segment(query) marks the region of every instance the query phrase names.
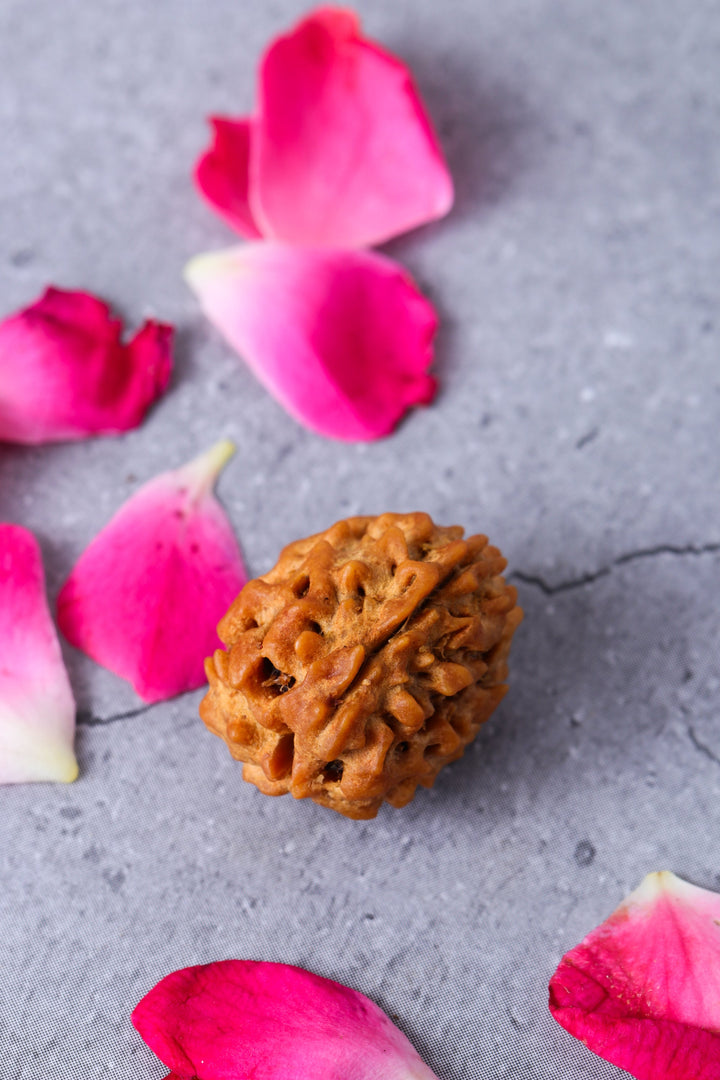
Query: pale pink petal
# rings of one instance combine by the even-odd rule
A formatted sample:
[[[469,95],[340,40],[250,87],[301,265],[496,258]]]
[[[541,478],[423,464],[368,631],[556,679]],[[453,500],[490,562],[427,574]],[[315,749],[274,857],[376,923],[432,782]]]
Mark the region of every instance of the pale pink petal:
[[[16,525],[0,523],[0,783],[36,781],[72,781],[77,777],[78,768],[73,749],[76,710],[73,696],[46,600],[43,568],[39,546],[30,531]]]
[[[198,257],[187,266],[187,278],[207,314],[266,387],[297,420],[321,434],[344,440],[369,440],[388,434],[410,406],[430,402],[436,385],[427,372],[432,360],[432,342],[437,323],[435,312],[403,269],[385,257],[365,252],[299,248],[267,242]]]
[[[319,9],[269,46],[260,69],[258,114],[253,134],[250,163],[250,203],[260,231],[268,237],[298,244],[361,247],[376,244],[448,213],[453,201],[452,182],[429,119],[405,64],[362,35],[356,14],[342,9]]]
[[[233,119],[220,117],[211,117],[209,121],[213,130],[213,141],[211,146],[198,160],[195,170],[195,181],[200,191],[209,203],[226,221],[233,228],[247,238],[254,239],[261,235],[254,220],[248,201],[248,179],[252,122],[250,118]]]
[[[718,1080],[720,1076],[720,896],[682,881],[669,872],[649,874],[610,918],[565,955],[550,983],[550,1010],[557,1021],[598,1055],[629,1072],[639,1080]]]
[[[106,304],[88,293],[63,291],[50,286],[37,302],[0,322],[0,440],[30,444],[83,438],[95,434],[115,434],[138,426],[150,406],[167,386],[171,369],[172,327],[148,320],[128,345],[121,341],[121,323],[112,317]]]
[[[83,553],[58,598],[58,622],[69,641],[104,666],[132,683],[138,694],[146,701],[162,700],[205,684],[203,660],[219,646],[216,625],[247,579],[231,525],[211,491],[220,471],[235,449],[227,440],[182,468],[160,475],[142,487],[120,510]]]
[[[132,1015],[133,1025],[165,1065],[183,1080],[321,1080],[437,1080],[409,1042],[380,1009],[361,994],[342,985],[289,965],[248,961],[230,960],[180,970],[165,978],[138,1003]]]

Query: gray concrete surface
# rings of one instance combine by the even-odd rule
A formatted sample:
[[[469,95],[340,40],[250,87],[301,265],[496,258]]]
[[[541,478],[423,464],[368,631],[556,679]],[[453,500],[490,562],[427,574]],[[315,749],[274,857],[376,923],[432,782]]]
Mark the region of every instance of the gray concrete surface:
[[[231,955],[287,960],[356,986],[395,1015],[442,1080],[608,1078],[619,1076],[555,1026],[546,1009],[546,983],[562,953],[608,913],[648,870],[669,868],[705,887],[720,888],[720,613],[720,324],[717,311],[720,270],[720,5],[715,1],[535,0],[357,3],[369,31],[409,60],[436,121],[458,186],[457,208],[448,220],[388,245],[436,302],[442,317],[436,364],[443,390],[432,408],[411,415],[394,437],[371,446],[331,444],[296,427],[207,326],[180,276],[187,257],[234,241],[193,193],[188,173],[206,138],[204,115],[250,107],[255,61],[268,38],[305,9],[297,2],[97,0],[0,0],[0,297],[3,313],[29,302],[47,282],[96,290],[134,325],[149,311],[178,324],[177,370],[171,390],[140,430],[123,437],[41,449],[0,448],[0,516],[34,528],[41,540],[53,597],[83,547],[136,485],[228,434],[240,447],[219,488],[254,574],[270,568],[282,544],[350,513],[415,508],[486,533],[506,552],[527,614],[512,655],[511,692],[470,753],[404,811],[387,810],[373,823],[349,823],[315,806],[265,798],[242,783],[239,769],[196,719],[198,694],[142,711],[130,688],[68,648],[66,656],[79,703],[81,779],[71,787],[31,786],[0,790],[0,1070],[3,1080],[152,1080],[165,1074],[128,1023],[132,1006],[157,979],[177,966]]]

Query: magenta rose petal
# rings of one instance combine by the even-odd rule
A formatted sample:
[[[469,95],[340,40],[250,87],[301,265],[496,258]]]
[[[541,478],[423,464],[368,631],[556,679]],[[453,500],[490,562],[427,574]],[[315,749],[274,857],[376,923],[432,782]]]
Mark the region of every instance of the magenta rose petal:
[[[564,956],[550,983],[550,1010],[557,1021],[595,1053],[642,1080],[718,1080],[720,1076],[720,896],[683,881],[670,872],[650,873],[609,919]]]
[[[40,548],[31,532],[15,524],[0,524],[0,783],[17,783],[33,781],[72,781],[77,777],[78,768],[73,749],[76,707],[54,626],[48,609]]]
[[[262,1080],[437,1080],[409,1042],[378,1007],[358,992],[290,965],[238,960],[229,960],[178,970],[162,980],[138,1003],[131,1020],[143,1039],[172,1072],[183,1080],[236,1080],[247,1077]]]
[[[182,468],[157,476],[130,498],[82,554],[58,596],[58,622],[66,639],[104,666],[130,682],[141,697],[148,702],[163,700],[205,684],[204,659],[219,646],[216,625],[247,579],[242,559],[231,525],[212,491],[218,476],[235,448],[226,440]]]
[[[89,293],[65,291],[50,287],[37,302],[0,322],[0,440],[29,444],[78,439],[100,434],[114,434],[134,428],[140,423],[151,405],[165,389],[170,377],[173,327],[149,320],[128,344],[121,342],[121,323],[112,316],[106,304]]]
[[[367,252],[300,248],[267,242],[194,258],[185,272],[208,317],[246,361],[261,382],[296,419],[318,433],[342,440],[372,440],[388,434],[411,406],[431,401],[436,383],[427,372],[432,360],[432,344],[437,322],[433,307],[419,292],[406,271],[387,258]]]
[[[198,189],[208,202],[225,220],[228,224],[246,238],[255,239],[261,236],[249,205],[249,174],[250,142],[253,121],[249,118],[233,119],[212,116],[209,121],[213,130],[213,141],[211,146],[198,160],[195,170],[195,179]]]
[[[264,236],[296,244],[359,247],[374,245],[446,214],[454,201],[452,181],[430,122],[406,65],[362,35],[357,15],[345,9],[320,8],[304,19],[290,32],[272,42],[260,64],[258,114],[252,133],[249,196],[254,218]]]

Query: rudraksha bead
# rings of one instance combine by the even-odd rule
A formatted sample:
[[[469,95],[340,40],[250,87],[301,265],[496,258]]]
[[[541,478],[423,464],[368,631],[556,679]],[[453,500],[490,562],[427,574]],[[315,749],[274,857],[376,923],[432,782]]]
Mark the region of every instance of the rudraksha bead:
[[[425,513],[385,514],[378,517],[356,517],[338,522],[323,533],[289,544],[270,573],[247,583],[222,620],[218,630],[225,647],[205,662],[210,686],[199,710],[207,727],[226,741],[233,756],[244,763],[243,776],[266,794],[308,797],[351,818],[373,818],[384,800],[398,808],[412,800],[418,784],[430,788],[442,766],[458,758],[506,693],[507,659],[512,636],[522,617],[514,589],[500,576],[507,562],[481,534],[464,539],[461,527],[437,527]]]

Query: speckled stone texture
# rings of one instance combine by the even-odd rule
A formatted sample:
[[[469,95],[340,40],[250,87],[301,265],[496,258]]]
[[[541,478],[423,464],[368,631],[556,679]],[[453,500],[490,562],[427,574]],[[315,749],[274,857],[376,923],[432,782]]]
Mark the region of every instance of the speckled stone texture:
[[[720,276],[720,12],[716,0],[674,3],[574,0],[359,2],[367,29],[410,61],[446,148],[459,195],[452,217],[389,245],[440,309],[439,399],[377,445],[333,445],[291,422],[207,325],[180,277],[188,256],[235,242],[192,191],[188,174],[207,137],[203,115],[250,108],[255,61],[269,37],[305,10],[290,0],[258,5],[242,0],[100,0],[96,3],[4,0],[0,6],[0,281],[3,312],[26,304],[48,283],[96,290],[134,325],[148,312],[179,325],[177,372],[170,392],[139,430],[124,437],[49,448],[0,448],[0,517],[34,528],[42,544],[52,598],[85,544],[144,479],[188,460],[223,434],[240,447],[218,486],[254,576],[269,570],[283,545],[348,515],[417,510],[489,535],[507,557],[526,617],[514,640],[509,694],[467,753],[403,811],[384,808],[374,822],[350,822],[307,801],[269,800],[241,782],[240,769],[196,717],[200,693],[145,709],[127,686],[68,648],[66,654],[81,713],[78,744],[82,775],[74,786],[0,788],[0,1057],[3,1080],[159,1080],[165,1073],[129,1025],[130,1010],[148,988],[173,967],[231,956],[285,960],[354,985],[396,1017],[442,1080],[609,1080],[618,1075],[554,1025],[547,1009],[547,982],[561,954],[611,911],[648,870],[668,868],[704,887],[720,888],[720,497],[720,328],[717,287]]]

